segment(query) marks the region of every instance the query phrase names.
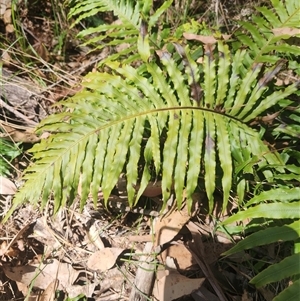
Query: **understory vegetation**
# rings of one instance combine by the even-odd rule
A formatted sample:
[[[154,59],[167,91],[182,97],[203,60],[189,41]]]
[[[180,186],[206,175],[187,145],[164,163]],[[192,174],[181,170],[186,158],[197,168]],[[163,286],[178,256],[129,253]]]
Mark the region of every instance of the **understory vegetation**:
[[[225,233],[236,244],[221,255],[220,264],[229,265],[232,254],[242,254],[239,269],[251,267],[250,284],[261,292],[266,286],[274,293],[274,301],[296,300],[300,299],[300,104],[300,45],[300,5],[298,0],[272,0],[259,4],[247,19],[225,21],[218,18],[210,25],[192,12],[198,10],[197,1],[142,1],[116,0],[68,1],[69,17],[73,29],[82,26],[77,38],[83,47],[89,47],[91,53],[102,54],[105,50],[105,56],[84,75],[75,95],[56,103],[56,111],[38,122],[35,134],[39,137],[47,132],[47,138],[40,139],[29,151],[33,157],[22,178],[24,182],[14,197],[12,206],[4,218],[5,223],[20,206],[29,203],[39,207],[43,210],[51,204],[54,213],[73,204],[80,190],[79,210],[83,210],[90,196],[97,207],[100,187],[104,206],[109,206],[109,200],[121,176],[126,178],[126,193],[129,207],[136,208],[150,183],[159,183],[161,210],[170,209],[168,200],[175,198],[174,208],[179,211],[186,205],[191,216],[195,214],[199,205],[195,204],[195,194],[202,193],[207,201],[200,209],[214,222],[214,230]],[[23,149],[3,143],[0,148],[6,155],[0,158],[8,162],[18,156]],[[279,256],[277,262],[260,253],[258,247],[266,246]],[[8,174],[8,165],[2,165],[0,173]],[[63,40],[59,47],[64,52]],[[238,243],[234,238],[241,237]]]

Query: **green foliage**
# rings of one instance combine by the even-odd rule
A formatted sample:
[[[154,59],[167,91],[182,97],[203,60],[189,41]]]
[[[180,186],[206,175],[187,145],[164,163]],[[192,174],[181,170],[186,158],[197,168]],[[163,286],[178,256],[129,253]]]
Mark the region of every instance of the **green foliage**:
[[[151,33],[151,28],[169,5],[170,0],[149,16],[153,2],[110,1],[80,2],[72,9],[71,14],[80,14],[78,21],[97,12],[112,9],[123,24],[102,25],[96,29],[86,29],[91,33],[99,33],[98,41],[106,39],[115,45],[126,42],[130,44],[130,60],[120,60],[122,52],[105,60],[105,71],[89,73],[82,83],[85,89],[61,104],[65,108],[64,112],[49,117],[40,124],[38,131],[49,131],[54,134],[32,148],[34,163],[28,168],[24,177],[27,181],[15,198],[13,209],[25,200],[35,204],[41,199],[43,208],[52,192],[55,202],[55,211],[61,207],[72,202],[77,190],[80,176],[82,189],[81,204],[83,208],[90,189],[96,203],[100,186],[106,202],[122,171],[126,173],[129,204],[134,205],[152,177],[162,177],[163,199],[165,203],[174,187],[179,208],[185,194],[190,208],[192,204],[192,194],[199,185],[204,186],[210,202],[209,209],[213,208],[213,194],[217,188],[223,191],[223,208],[226,207],[231,190],[236,190],[242,203],[249,175],[254,179],[259,171],[261,181],[272,181],[274,176],[284,172],[282,158],[264,143],[260,134],[251,125],[251,121],[268,114],[268,110],[281,102],[281,111],[289,104],[283,100],[298,90],[297,82],[286,87],[276,87],[272,79],[285,65],[285,60],[271,61],[281,40],[271,32],[272,22],[268,19],[268,33],[269,49],[265,50],[264,34],[257,31],[255,37],[251,31],[248,23],[243,25],[257,41],[255,47],[249,42],[247,47],[237,49],[217,35],[215,45],[203,44],[203,53],[183,46],[179,40],[163,42],[157,33]],[[274,28],[297,25],[282,21],[274,23]],[[291,6],[288,0],[286,8],[291,16],[294,10],[299,12],[299,7]],[[159,49],[154,40],[166,45]]]
[[[296,58],[292,59],[292,55],[298,56],[300,51],[298,45],[291,45],[290,41],[291,35],[288,30],[294,28],[299,28],[299,13],[300,15],[299,1],[295,0],[279,1],[281,0],[270,0],[274,9],[269,9],[265,7],[258,7],[257,10],[262,14],[258,16],[253,16],[253,22],[240,22],[242,26],[242,30],[237,33],[237,37],[239,41],[238,46],[247,46],[251,50],[250,55],[256,57],[256,62],[263,62],[276,63],[279,58],[290,56],[289,57],[290,66]]]
[[[209,32],[205,25],[198,25],[193,22],[179,25],[174,31],[169,24],[163,22],[165,12],[173,1],[166,1],[157,10],[153,10],[152,1],[114,1],[72,1],[70,17],[75,17],[74,25],[87,18],[112,10],[117,20],[111,24],[102,24],[94,28],[88,28],[80,33],[86,44],[91,45],[96,49],[111,48],[110,55],[102,61],[98,71],[86,75],[82,83],[84,89],[60,104],[64,109],[61,113],[50,116],[39,125],[37,132],[49,131],[52,135],[32,148],[33,162],[24,175],[25,183],[15,197],[13,206],[6,218],[17,206],[25,201],[35,204],[41,201],[41,209],[46,205],[50,197],[54,199],[55,212],[61,207],[72,203],[81,184],[81,209],[91,191],[96,203],[100,186],[106,203],[121,173],[126,173],[129,206],[134,206],[150,180],[161,179],[164,203],[175,191],[178,208],[186,198],[189,208],[192,208],[192,195],[196,189],[205,189],[209,200],[209,211],[214,208],[214,194],[217,189],[223,193],[223,208],[227,207],[229,196],[235,194],[241,208],[245,209],[226,220],[224,224],[229,233],[236,233],[242,229],[247,233],[253,233],[224,254],[228,255],[238,251],[275,242],[294,242],[294,253],[262,271],[250,281],[258,287],[290,277],[295,281],[273,300],[298,300],[300,239],[299,204],[300,151],[296,148],[299,143],[300,113],[299,104],[290,99],[290,95],[299,93],[299,81],[285,86],[276,85],[274,78],[283,68],[299,74],[300,66],[298,60],[300,49],[291,42],[291,38],[299,36],[299,0],[272,1],[273,8],[258,8],[259,15],[253,17],[253,22],[242,22],[239,30],[227,41],[218,33],[208,38],[216,42],[203,43],[196,40],[184,40],[184,33],[203,34]],[[277,140],[289,143],[291,147],[279,152],[268,146],[267,138],[276,145]],[[276,120],[269,126],[259,125],[259,121],[273,113],[278,113]],[[248,218],[253,220],[246,226],[231,227],[227,224]],[[254,195],[250,201],[245,197],[247,189]]]
[[[277,263],[271,265],[262,271],[249,282],[254,284],[258,287],[287,278],[291,278],[295,281],[277,296],[273,301],[300,300],[299,282],[300,270],[300,250],[299,246],[300,230],[300,202],[299,198],[300,192],[300,188],[297,187],[292,190],[290,195],[288,189],[285,190],[280,188],[271,190],[256,196],[248,203],[248,207],[245,211],[241,211],[227,219],[223,224],[226,225],[236,221],[242,221],[249,218],[253,219],[251,223],[245,227],[245,231],[249,227],[253,227],[253,225],[260,226],[261,222],[260,219],[263,217],[270,221],[284,219],[289,220],[283,226],[269,226],[264,229],[254,233],[248,236],[228,251],[223,254],[228,255],[247,249],[276,242],[294,241],[294,253]],[[263,202],[272,200],[272,203],[260,204]],[[249,206],[254,204],[254,208]],[[275,203],[275,200],[280,201]]]
[[[70,16],[77,16],[73,26],[82,20],[103,12],[112,11],[114,15],[118,20],[111,24],[102,24],[94,28],[89,28],[80,32],[79,37],[86,41],[83,45],[92,45],[95,50],[99,50],[110,47],[124,46],[116,52],[110,55],[100,63],[103,64],[112,60],[124,60],[123,62],[129,63],[135,60],[139,57],[136,51],[139,38],[139,31],[142,30],[142,23],[144,19],[147,19],[148,27],[149,31],[156,23],[161,15],[171,4],[173,0],[164,1],[161,7],[157,9],[154,13],[150,15],[150,11],[152,7],[152,1],[112,0],[88,1],[75,1],[75,5],[70,10]]]
[[[9,175],[10,173],[10,162],[14,159],[21,154],[21,150],[19,147],[19,145],[8,141],[2,138],[0,138],[0,175]]]

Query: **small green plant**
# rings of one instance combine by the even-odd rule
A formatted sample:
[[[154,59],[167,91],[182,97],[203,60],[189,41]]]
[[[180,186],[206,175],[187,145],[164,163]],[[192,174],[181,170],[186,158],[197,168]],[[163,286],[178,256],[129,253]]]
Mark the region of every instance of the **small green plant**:
[[[253,220],[245,227],[245,231],[251,231],[251,228],[262,228],[262,219],[264,220],[264,224],[273,223],[269,226],[248,236],[223,255],[228,255],[248,249],[277,242],[281,242],[290,241],[294,242],[293,253],[286,257],[282,261],[270,265],[253,278],[250,282],[258,287],[264,286],[270,283],[281,281],[286,278],[293,283],[290,285],[273,299],[273,301],[300,300],[300,290],[299,292],[300,279],[300,202],[299,198],[300,194],[300,187],[293,188],[277,188],[260,194],[251,199],[247,204],[246,210],[240,212],[227,219],[223,224],[227,225],[233,222],[242,221],[249,218]],[[274,226],[274,221],[286,219],[286,222],[280,226]],[[272,203],[265,203],[270,200]]]
[[[22,151],[19,144],[8,141],[3,138],[0,138],[0,175],[6,175],[6,176],[10,174],[12,168],[11,163],[13,159],[20,155]]]

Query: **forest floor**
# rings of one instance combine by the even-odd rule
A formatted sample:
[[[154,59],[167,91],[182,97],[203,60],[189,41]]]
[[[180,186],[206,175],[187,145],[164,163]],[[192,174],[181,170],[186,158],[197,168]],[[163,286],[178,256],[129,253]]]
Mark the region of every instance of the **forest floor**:
[[[139,204],[140,208],[134,211],[123,205],[126,199],[125,180],[121,177],[110,200],[114,204],[109,212],[100,203],[96,209],[89,200],[82,213],[78,211],[80,194],[78,190],[78,201],[70,208],[64,208],[53,217],[51,204],[42,212],[28,204],[19,208],[5,224],[0,224],[0,300],[98,300],[149,300],[139,290],[149,295],[153,294],[158,300],[186,300],[196,301],[233,300],[237,301],[272,300],[277,288],[257,290],[248,283],[254,273],[252,265],[244,263],[253,260],[249,252],[222,259],[221,254],[233,245],[233,241],[223,233],[215,230],[215,223],[201,208],[191,217],[183,210],[173,210],[172,199],[169,203],[170,210],[162,219],[158,219],[161,191],[159,182],[149,184]],[[10,163],[10,174],[0,178],[2,187],[0,191],[0,212],[3,217],[10,206],[15,191],[22,183],[21,175],[31,160],[27,150],[41,139],[33,131],[34,127],[47,116],[60,109],[57,103],[73,95],[79,90],[82,77],[97,68],[97,64],[105,55],[105,51],[93,52],[87,47],[82,46],[76,35],[82,28],[78,27],[71,28],[66,9],[59,1],[19,1],[11,8],[11,0],[0,0],[0,15],[1,81],[7,100],[0,103],[0,136],[22,147],[21,154]],[[220,1],[176,1],[169,15],[177,14],[187,2],[191,5],[188,13],[196,20],[214,28],[221,28],[225,32],[231,32],[238,20],[250,17],[256,4],[263,5],[260,1],[224,0]],[[275,245],[258,251],[261,257],[275,258]],[[207,201],[204,195],[194,194],[195,202],[205,205]],[[111,14],[97,16],[105,22],[114,22]],[[235,208],[231,207],[227,213],[214,212],[221,220]],[[157,257],[150,249],[159,253],[162,244],[165,250]],[[169,270],[163,269],[167,263]]]

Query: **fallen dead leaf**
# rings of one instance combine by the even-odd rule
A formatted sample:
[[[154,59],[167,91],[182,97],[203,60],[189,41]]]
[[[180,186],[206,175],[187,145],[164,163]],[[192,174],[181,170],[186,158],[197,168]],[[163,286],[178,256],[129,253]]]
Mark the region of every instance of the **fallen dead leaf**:
[[[16,185],[10,180],[5,177],[1,176],[0,177],[0,195],[14,195],[16,193],[17,189]]]
[[[190,221],[186,226],[192,234],[193,240],[186,246],[191,253],[192,253],[193,257],[197,262],[199,266],[211,285],[214,290],[220,301],[224,301],[227,300],[222,289],[221,288],[217,280],[212,272],[210,267],[207,262],[204,250],[204,246],[202,240],[201,233],[199,227],[194,223]]]
[[[83,295],[87,297],[92,297],[93,294],[95,290],[95,287],[99,284],[95,282],[96,283],[89,283],[82,285],[73,285],[72,288],[71,293],[69,290],[68,295],[69,298],[74,298],[82,294]],[[54,300],[56,299],[51,299]]]
[[[158,182],[150,182],[147,186],[142,194],[144,196],[149,197],[151,197],[149,198],[158,196],[162,194],[161,181],[156,181]]]
[[[272,33],[273,32],[275,36],[286,35],[293,37],[292,36],[300,35],[300,29],[287,27],[283,27],[281,28],[276,28],[272,29]]]
[[[220,299],[203,286],[200,287],[200,288],[192,293],[192,297],[194,300],[195,301],[207,301],[205,300],[214,301],[220,301]]]
[[[210,44],[212,45],[216,43],[217,41],[217,40],[214,36],[210,36],[200,35],[189,33],[183,33],[183,36],[188,40],[196,40],[202,42],[204,44]],[[228,35],[222,34],[222,36],[221,36],[223,40],[228,40],[231,36],[232,35]]]
[[[15,30],[15,26],[14,28],[13,24],[7,24],[5,28],[6,33],[13,33]]]
[[[0,257],[1,257],[5,255],[12,257],[17,257],[19,254],[19,250],[17,250],[11,247],[7,247],[7,242],[5,241],[3,241],[0,246]]]
[[[165,264],[167,256],[168,257],[172,257],[176,263],[177,266],[179,270],[185,270],[189,269],[193,266],[198,266],[197,263],[190,252],[189,252],[185,246],[180,244],[172,245],[162,252],[159,256],[160,261],[164,264]]]
[[[56,280],[53,280],[44,291],[41,296],[40,301],[50,301],[55,300],[55,294],[59,284],[59,282],[56,278]]]
[[[182,297],[182,296],[190,294],[201,286],[205,280],[205,278],[191,279],[184,276],[180,274],[176,271],[165,270],[165,275],[159,279],[156,279],[153,290],[153,295],[157,300],[162,301],[171,301],[178,298]]]
[[[120,255],[124,250],[125,249],[119,248],[104,248],[92,254],[89,258],[87,262],[87,266],[89,269],[97,271],[98,270],[103,272],[104,271],[108,270],[114,266],[116,262],[116,261]]]
[[[6,9],[5,13],[3,15],[3,20],[5,24],[9,24],[12,23],[12,10],[10,9]]]
[[[92,224],[89,228],[87,235],[91,243],[95,246],[100,250],[105,248],[105,246],[100,236],[99,235],[99,231],[95,225],[96,224]]]
[[[53,281],[58,280],[59,284],[58,289],[67,291],[68,293],[72,293],[72,285],[79,275],[80,271],[73,269],[71,265],[66,263],[62,263],[55,259],[46,261],[46,263],[36,263],[28,265],[12,267],[3,267],[4,272],[7,277],[12,280],[20,282],[28,286],[33,282],[34,287],[42,289],[46,289]]]
[[[189,221],[191,217],[188,213],[187,208],[187,206],[186,206],[180,210],[175,210],[170,214],[166,216],[164,216],[159,220],[156,222],[155,227],[155,247],[166,243],[171,241],[179,232],[185,224]]]

